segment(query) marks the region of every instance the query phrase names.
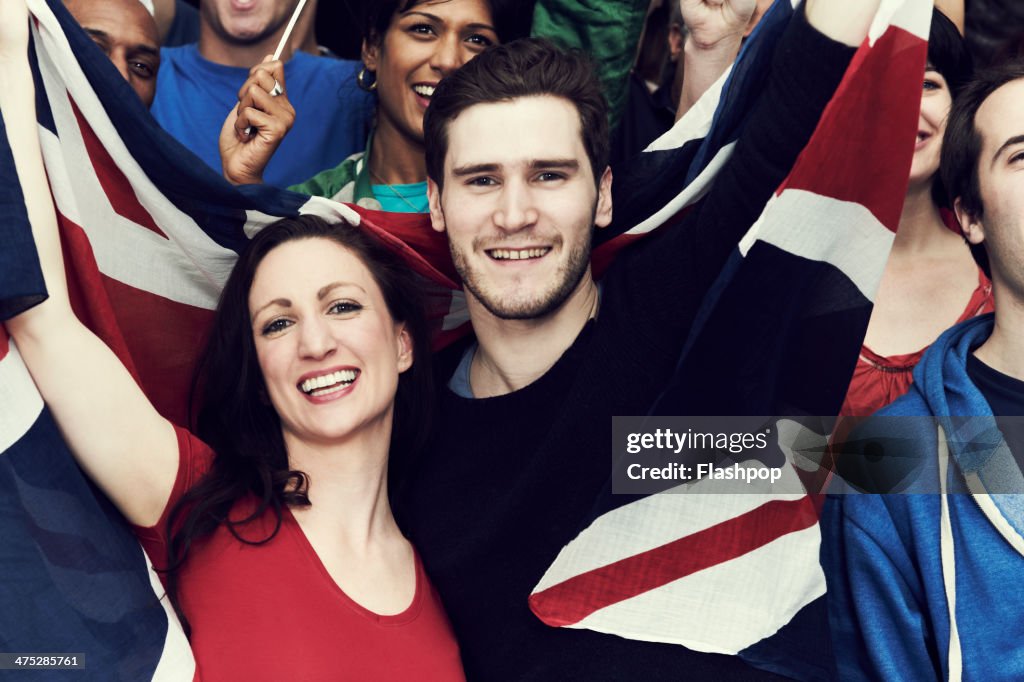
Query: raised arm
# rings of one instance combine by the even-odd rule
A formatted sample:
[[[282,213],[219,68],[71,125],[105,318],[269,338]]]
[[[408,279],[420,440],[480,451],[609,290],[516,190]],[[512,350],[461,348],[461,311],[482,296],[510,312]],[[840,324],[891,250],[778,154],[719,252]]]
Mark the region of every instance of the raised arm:
[[[806,0],[806,15],[809,24],[827,37],[852,47],[858,47],[866,36],[880,5],[880,0],[863,0],[856,2],[835,2],[835,0]]]
[[[757,5],[756,0],[679,0],[681,13],[688,32],[684,44],[683,81],[681,93],[676,112],[676,120],[682,117],[700,97],[726,70],[733,62],[738,54],[744,33]]]
[[[28,41],[28,16],[24,0],[0,0],[0,107],[50,298],[5,323],[42,395],[80,465],[132,523],[147,526],[156,523],[168,499],[178,469],[177,441],[172,425],[160,416],[111,350],[80,323],[70,306],[54,209],[42,161],[34,109],[34,85],[26,56]]]
[[[679,0],[683,18],[689,32],[684,47],[684,80],[676,115],[677,121],[725,71],[734,60],[738,53],[745,30],[757,5],[757,0]],[[832,2],[825,0],[807,0],[807,17],[809,24],[828,37],[850,46],[857,46],[865,37],[879,5],[879,0],[866,0],[862,2]]]

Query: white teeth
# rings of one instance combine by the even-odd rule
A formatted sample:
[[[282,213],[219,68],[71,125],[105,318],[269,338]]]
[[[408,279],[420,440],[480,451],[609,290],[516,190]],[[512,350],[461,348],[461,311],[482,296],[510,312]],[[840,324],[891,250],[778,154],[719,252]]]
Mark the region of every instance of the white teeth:
[[[433,96],[435,90],[435,86],[423,85],[416,85],[412,87],[416,93],[422,96],[429,98]]]
[[[334,392],[350,384],[356,379],[357,373],[355,370],[340,370],[329,374],[323,375],[305,380],[300,385],[300,389],[305,393],[312,395],[322,395]],[[327,390],[317,390],[327,388]]]
[[[492,258],[499,260],[515,260],[539,258],[545,255],[550,250],[549,246],[544,248],[522,249],[515,250],[505,249],[495,249],[488,251]]]

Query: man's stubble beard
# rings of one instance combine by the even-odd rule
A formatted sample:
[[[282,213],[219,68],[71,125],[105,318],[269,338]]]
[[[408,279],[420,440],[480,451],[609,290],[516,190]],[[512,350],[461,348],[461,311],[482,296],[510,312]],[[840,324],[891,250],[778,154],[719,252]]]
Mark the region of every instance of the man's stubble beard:
[[[449,246],[454,265],[462,280],[466,290],[474,296],[489,313],[502,320],[525,320],[542,318],[552,313],[562,306],[578,286],[587,270],[590,260],[591,244],[589,236],[570,251],[568,260],[556,272],[555,285],[532,300],[522,301],[506,301],[500,296],[486,289],[477,273],[470,267],[464,254],[449,239]]]
[[[243,48],[261,43],[271,37],[286,25],[298,3],[296,0],[289,11],[282,16],[272,18],[261,31],[245,36],[239,36],[231,34],[222,22],[215,10],[211,10],[211,15],[205,19],[217,37],[226,45]]]

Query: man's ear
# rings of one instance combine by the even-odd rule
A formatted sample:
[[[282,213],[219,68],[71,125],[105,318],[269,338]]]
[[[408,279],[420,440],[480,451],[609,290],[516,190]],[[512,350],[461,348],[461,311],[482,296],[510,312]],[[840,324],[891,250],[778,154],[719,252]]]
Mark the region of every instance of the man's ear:
[[[374,72],[378,69],[380,46],[380,40],[374,40],[369,38],[365,38],[362,43],[361,52],[362,61],[365,67],[369,71]]]
[[[431,223],[434,230],[441,233],[445,232],[446,227],[444,214],[441,205],[441,191],[438,185],[433,179],[428,177],[427,184],[428,201]]]
[[[983,223],[980,216],[974,214],[968,211],[963,205],[961,197],[957,197],[954,201],[954,212],[959,223],[963,234],[968,243],[975,245],[980,244],[984,241],[985,237]]]
[[[398,371],[402,373],[409,369],[412,365],[414,360],[413,345],[412,337],[404,323],[402,323],[397,335],[398,345],[397,351]]]
[[[612,220],[612,195],[611,191],[612,183],[612,172],[610,167],[606,167],[601,177],[598,187],[598,194],[594,220],[595,227],[600,228],[608,227]]]

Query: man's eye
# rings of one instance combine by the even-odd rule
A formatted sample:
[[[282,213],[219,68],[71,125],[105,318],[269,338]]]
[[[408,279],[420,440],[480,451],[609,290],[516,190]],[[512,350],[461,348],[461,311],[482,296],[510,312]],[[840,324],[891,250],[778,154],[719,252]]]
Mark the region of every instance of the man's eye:
[[[141,62],[130,62],[129,65],[135,74],[145,79],[152,79],[155,75],[155,70],[148,64]]]
[[[538,175],[537,179],[544,182],[550,182],[565,179],[565,177],[562,173],[548,171],[547,172],[543,172]]]
[[[495,179],[491,177],[487,176],[481,176],[479,177],[471,178],[467,183],[467,185],[484,187],[488,186],[492,186],[497,184]]]
[[[279,318],[271,321],[263,327],[262,332],[263,335],[271,335],[282,331],[292,324],[289,320],[283,318]]]

